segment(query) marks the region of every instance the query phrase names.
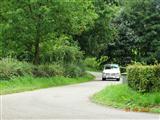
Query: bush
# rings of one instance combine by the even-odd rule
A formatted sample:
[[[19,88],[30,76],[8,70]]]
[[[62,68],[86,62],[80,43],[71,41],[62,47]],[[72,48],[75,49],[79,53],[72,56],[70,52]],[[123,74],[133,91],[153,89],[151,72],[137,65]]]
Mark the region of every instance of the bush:
[[[44,44],[42,46],[41,51],[42,49],[41,53],[43,54],[40,55],[40,59],[42,62],[43,63],[50,63],[57,62],[61,64],[75,64],[79,63],[82,59],[83,57],[83,53],[80,49],[77,42],[74,41],[71,36],[64,35],[60,35],[60,37],[58,38],[52,38],[56,35],[52,35],[52,34],[48,36],[47,39],[52,39],[48,41],[52,42],[48,44],[48,42],[44,42]]]
[[[62,66],[58,64],[46,64],[44,65],[40,65],[36,67],[34,67],[33,71],[32,71],[34,76],[37,77],[44,77],[59,76],[63,76],[64,75],[64,71]]]
[[[0,80],[9,80],[16,77],[23,76],[27,76],[42,77],[62,76],[72,77],[76,77],[81,76],[84,72],[84,70],[82,66],[75,65],[71,64],[63,64],[59,63],[45,64],[36,66],[32,64],[28,64],[30,63],[14,60],[16,59],[6,58],[8,59],[4,59],[0,60]]]
[[[0,80],[4,80],[8,79],[7,80],[12,78],[15,77],[27,75],[32,75],[32,67],[34,67],[30,64],[26,62],[21,62],[14,59],[13,59],[7,58],[9,59],[4,59],[0,60]]]
[[[26,62],[18,61],[14,59],[4,59],[0,60],[0,80],[9,80],[16,77],[23,76],[27,75],[37,77],[46,77],[59,76],[76,77],[81,76],[84,72],[84,71],[83,67],[82,67],[75,65],[72,64],[62,65],[60,63],[46,64],[37,66],[30,64]]]
[[[77,65],[66,65],[65,68],[65,76],[70,77],[77,77],[82,76],[85,72],[83,68]]]
[[[91,58],[89,57],[84,60],[84,64],[87,68],[89,70],[99,70],[103,69],[104,65],[108,59],[108,56],[101,56],[101,57],[97,59],[98,58],[92,57]]]
[[[147,92],[160,91],[160,65],[145,66],[141,65],[132,65],[127,67],[127,73],[128,85],[132,88],[140,92]]]
[[[63,66],[59,64],[46,64],[44,65],[40,65],[36,67],[34,67],[33,71],[33,75],[36,77],[46,77],[59,76],[74,77],[78,77],[82,75],[83,75],[84,71],[84,69],[82,69],[82,67],[75,65],[70,64]]]
[[[99,64],[95,57],[89,58],[89,57],[84,60],[84,64],[87,68],[91,69],[96,70],[99,68]]]

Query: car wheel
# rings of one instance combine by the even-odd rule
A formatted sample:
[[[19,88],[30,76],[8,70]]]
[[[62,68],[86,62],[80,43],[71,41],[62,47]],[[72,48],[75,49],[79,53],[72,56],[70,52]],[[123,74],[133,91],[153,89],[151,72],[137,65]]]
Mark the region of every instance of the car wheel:
[[[106,78],[102,78],[102,81],[106,80]]]
[[[120,78],[115,79],[118,81],[120,81]]]

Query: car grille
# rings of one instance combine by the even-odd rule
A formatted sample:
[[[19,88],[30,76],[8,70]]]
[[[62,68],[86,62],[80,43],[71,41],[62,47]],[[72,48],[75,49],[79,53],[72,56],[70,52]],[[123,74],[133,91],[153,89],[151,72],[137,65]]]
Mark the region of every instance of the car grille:
[[[117,74],[113,73],[106,73],[106,76],[115,76]]]

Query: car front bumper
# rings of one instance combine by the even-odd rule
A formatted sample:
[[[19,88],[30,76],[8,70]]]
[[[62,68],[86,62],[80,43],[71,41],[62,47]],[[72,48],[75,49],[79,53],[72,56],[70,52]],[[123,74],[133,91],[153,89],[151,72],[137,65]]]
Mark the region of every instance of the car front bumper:
[[[107,73],[103,73],[102,76],[102,78],[109,79],[119,79],[120,78],[120,74],[112,73],[113,74]]]

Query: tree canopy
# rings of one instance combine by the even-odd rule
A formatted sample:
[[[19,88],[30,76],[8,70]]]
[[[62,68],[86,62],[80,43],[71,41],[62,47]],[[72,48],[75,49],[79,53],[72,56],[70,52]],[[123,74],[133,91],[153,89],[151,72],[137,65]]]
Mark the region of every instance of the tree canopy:
[[[83,58],[83,55],[97,57],[97,59],[103,56],[107,56],[106,62],[113,62],[123,65],[134,62],[141,62],[149,64],[160,63],[160,35],[159,37],[160,29],[160,0],[136,0],[132,1],[124,0],[62,0],[64,1],[53,0],[1,0],[0,21],[0,58],[10,57],[34,63],[35,64],[48,63],[55,62],[70,63],[78,61]]]
[[[116,17],[113,23],[118,31],[118,38],[115,39],[115,41],[107,46],[104,54],[109,56],[112,56],[112,58],[110,57],[110,61],[112,61],[117,62],[124,65],[127,60],[129,63],[133,61],[139,62],[143,62],[149,64],[160,62],[160,38],[159,34],[160,30],[160,1],[156,0],[139,0],[137,1],[133,1],[128,3],[126,7],[122,10],[120,15]]]
[[[62,1],[56,2],[52,0],[51,1],[45,0],[28,0],[24,1],[14,0],[3,0],[1,4],[3,8],[1,11],[1,32],[2,48],[2,57],[10,56],[15,57],[19,59],[26,59],[32,61],[37,65],[40,61],[40,55],[45,57],[45,54],[41,55],[41,50],[43,46],[47,47],[49,48],[44,48],[50,50],[54,45],[55,40],[59,40],[56,38],[61,38],[63,35],[64,39],[68,38],[70,43],[73,35],[77,35],[88,29],[88,27],[93,25],[95,19],[99,16],[95,12],[92,2],[88,1],[77,0],[76,2],[72,2],[68,1],[69,2]],[[50,45],[45,46],[46,43]]]

